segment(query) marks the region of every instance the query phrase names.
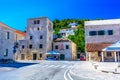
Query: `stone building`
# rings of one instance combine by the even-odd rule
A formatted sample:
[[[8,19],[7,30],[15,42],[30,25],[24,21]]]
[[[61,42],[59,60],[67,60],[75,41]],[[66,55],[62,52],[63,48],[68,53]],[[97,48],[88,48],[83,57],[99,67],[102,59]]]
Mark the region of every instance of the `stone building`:
[[[53,43],[53,51],[55,51],[59,53],[60,53],[59,58],[61,60],[76,60],[77,56],[76,44],[74,43],[70,40],[66,38],[60,38],[56,39]]]
[[[15,37],[16,42],[18,42],[20,40],[24,40],[26,37],[26,32],[21,32],[23,31],[16,30],[15,33],[16,34]]]
[[[53,23],[46,17],[41,17],[39,18],[34,18],[28,19],[27,23],[26,38],[27,39],[19,41],[19,45],[20,43],[19,48],[17,54],[18,52],[18,54],[16,58],[16,59],[21,60],[21,59],[32,60],[38,60],[45,59],[46,57],[46,53],[52,50],[53,33]]]
[[[85,45],[87,60],[98,61],[103,61],[103,57],[105,62],[107,60],[111,61],[113,60],[114,62],[114,58],[116,54],[113,52],[102,52],[102,49],[108,46],[109,46],[114,43],[120,40],[120,19],[113,19],[109,20],[103,20],[87,21],[85,23],[85,33],[86,47]]]
[[[14,58],[14,53],[15,47],[14,49],[16,41],[18,41],[18,38],[16,38],[16,35],[20,35],[18,34],[20,33],[15,33],[19,30],[16,30],[1,22],[0,23],[0,59],[9,59],[13,60]],[[21,35],[21,37],[17,36],[19,37],[19,40],[23,38],[20,38],[25,36]],[[18,32],[23,33],[21,31]]]

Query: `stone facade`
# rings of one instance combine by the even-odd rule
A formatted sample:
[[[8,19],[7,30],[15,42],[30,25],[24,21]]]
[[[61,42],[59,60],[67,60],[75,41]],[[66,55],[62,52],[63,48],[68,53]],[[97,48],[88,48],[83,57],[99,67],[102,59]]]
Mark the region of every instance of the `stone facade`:
[[[22,57],[24,53],[25,55],[26,58],[23,59],[32,60],[36,60],[45,59],[46,57],[46,53],[52,50],[52,49],[51,45],[52,47],[53,35],[53,23],[46,17],[39,17],[41,18],[36,18],[28,19],[27,26],[26,37],[26,41],[22,41],[18,42],[21,44],[23,42],[23,44],[19,46],[19,50],[18,54],[21,54]],[[22,45],[23,46],[27,49],[24,49],[24,51],[21,50]],[[28,53],[25,54],[25,52],[26,52]],[[19,57],[18,59],[20,59]]]
[[[13,59],[14,58],[13,49],[15,41],[14,36],[15,38],[15,32],[14,34],[15,30],[6,25],[7,24],[0,23],[0,59]]]
[[[26,37],[26,32],[22,32],[18,30],[16,30],[15,33],[16,34],[15,37],[16,42],[18,42],[20,40],[24,40]]]
[[[77,56],[76,44],[71,41],[67,39],[56,39],[53,44],[53,50],[59,53],[60,53],[60,59],[62,54],[63,56],[64,54],[64,59],[67,60],[76,60]]]
[[[109,45],[104,46],[102,45],[108,44],[110,45],[120,40],[120,19],[113,19],[109,20],[103,20],[87,21],[85,23],[85,38],[86,42],[85,40],[86,44],[86,53],[87,59],[90,54],[91,56],[91,60],[98,61],[102,60],[101,59],[101,56],[98,56],[102,50],[104,48],[108,46]],[[105,52],[104,54],[105,56],[103,57],[107,59],[110,58],[114,58],[114,55],[111,55],[111,57],[105,55]],[[98,46],[96,45],[101,44],[101,48],[100,46],[98,50]],[[90,44],[92,45],[88,47],[88,44]],[[93,48],[95,49],[92,49]]]

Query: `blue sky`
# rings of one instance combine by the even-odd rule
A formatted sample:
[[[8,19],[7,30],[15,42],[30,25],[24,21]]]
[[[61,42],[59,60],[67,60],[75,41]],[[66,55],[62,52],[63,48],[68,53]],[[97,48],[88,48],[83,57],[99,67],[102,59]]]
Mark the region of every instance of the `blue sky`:
[[[120,18],[120,0],[0,0],[0,21],[8,25],[13,28],[24,31],[27,25],[26,23],[28,18],[32,18],[36,17],[45,16],[49,17],[52,20],[57,19],[72,18],[85,19],[85,18],[89,19],[93,19],[100,18],[107,19]]]

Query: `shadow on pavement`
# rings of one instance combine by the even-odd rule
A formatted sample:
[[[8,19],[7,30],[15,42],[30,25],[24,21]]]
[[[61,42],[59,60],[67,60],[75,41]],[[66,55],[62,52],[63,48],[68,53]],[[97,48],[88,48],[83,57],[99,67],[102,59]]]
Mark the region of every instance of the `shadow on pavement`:
[[[38,63],[26,63],[18,62],[14,62],[12,63],[0,63],[0,67],[9,67],[18,68],[31,65],[36,64]]]

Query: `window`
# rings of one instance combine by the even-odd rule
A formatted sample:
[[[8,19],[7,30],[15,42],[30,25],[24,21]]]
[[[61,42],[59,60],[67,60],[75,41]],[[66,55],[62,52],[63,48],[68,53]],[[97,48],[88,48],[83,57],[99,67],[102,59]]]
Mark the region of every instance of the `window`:
[[[5,57],[8,56],[8,49],[5,49],[4,55]]]
[[[40,43],[39,48],[43,48],[43,45],[41,44]]]
[[[31,45],[30,43],[29,48],[32,49],[32,44]]]
[[[40,54],[40,58],[42,58],[42,54]]]
[[[43,37],[44,36],[40,35],[40,39],[43,39]]]
[[[107,52],[107,56],[109,57],[112,56],[111,52]]]
[[[89,34],[90,36],[94,36],[97,35],[97,31],[90,31]]]
[[[57,46],[56,44],[55,49],[58,49],[58,45]]]
[[[36,29],[39,31],[39,28]]]
[[[30,36],[30,40],[32,40],[32,36]]]
[[[40,20],[35,21],[37,22],[38,25],[40,22]]]
[[[22,45],[22,49],[24,49],[24,45]]]
[[[34,20],[34,24],[40,24],[40,20]]]
[[[66,49],[69,49],[69,45],[66,45]]]
[[[113,30],[108,30],[108,35],[113,35]]]
[[[98,30],[98,35],[105,35],[105,31],[103,30],[99,31]]]
[[[101,56],[101,52],[99,50],[98,55],[100,58]]]
[[[5,33],[8,34],[6,36],[8,40],[10,37],[10,33],[9,32]]]
[[[36,24],[36,20],[34,20],[34,24]]]

